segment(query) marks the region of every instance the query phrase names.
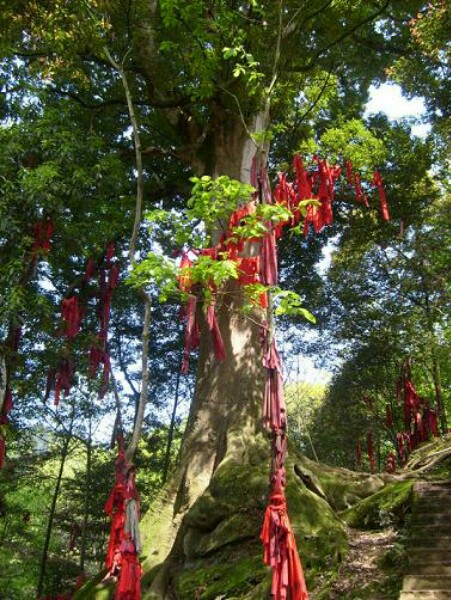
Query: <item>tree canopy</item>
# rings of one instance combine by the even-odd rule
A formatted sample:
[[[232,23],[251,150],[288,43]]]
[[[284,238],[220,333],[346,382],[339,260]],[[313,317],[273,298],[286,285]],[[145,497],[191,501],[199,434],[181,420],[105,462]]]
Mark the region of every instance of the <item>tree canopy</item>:
[[[373,430],[377,438],[381,469],[403,419],[396,397],[396,382],[407,359],[418,391],[438,410],[445,431],[449,409],[449,256],[450,200],[446,172],[448,99],[446,2],[411,0],[293,2],[289,1],[173,0],[19,1],[3,3],[0,15],[0,403],[0,441],[8,447],[0,498],[0,518],[14,535],[7,551],[16,561],[15,540],[27,534],[28,521],[12,516],[28,509],[37,520],[36,507],[26,508],[34,475],[50,509],[53,496],[86,529],[85,490],[95,499],[88,517],[99,532],[108,443],[119,406],[127,441],[137,448],[138,482],[151,485],[143,507],[185,455],[193,457],[189,439],[195,422],[214,422],[196,415],[211,392],[230,385],[230,403],[248,394],[253,407],[262,373],[245,362],[246,377],[236,366],[215,372],[201,347],[198,371],[196,354],[186,374],[181,376],[184,332],[178,306],[184,302],[182,252],[214,246],[229,215],[251,196],[252,157],[263,157],[273,191],[280,171],[294,178],[293,155],[301,154],[312,172],[321,158],[343,165],[334,201],[334,225],[304,236],[302,222],[279,240],[280,286],[273,291],[281,338],[293,353],[308,353],[335,374],[327,391],[296,382],[288,408],[296,415],[292,438],[310,457],[356,468],[356,440]],[[431,132],[424,138],[413,136],[409,121],[390,122],[383,114],[365,116],[370,85],[396,81],[407,96],[423,96]],[[208,281],[223,290],[238,278],[236,264],[201,256],[188,276],[203,288],[202,299],[207,304],[214,295]],[[285,208],[261,204],[256,221],[248,220],[240,234],[258,237],[261,220],[290,220]],[[87,540],[66,560],[92,573],[99,565],[100,549],[87,550]],[[39,574],[36,546],[45,544],[43,526],[28,539],[25,553],[35,561],[25,585],[33,587]],[[76,296],[81,311],[78,335],[68,336],[63,305]],[[216,435],[212,471],[223,456],[224,439],[238,427],[234,416],[220,422],[225,429]],[[391,221],[382,220],[377,188],[372,184],[374,171],[382,173]],[[46,471],[66,473],[68,462],[73,470],[55,489],[40,477]],[[49,568],[42,589],[55,594],[65,583]],[[63,372],[70,382],[57,410],[51,404],[58,385],[64,389]],[[70,537],[69,522],[57,508],[55,526]],[[331,268],[319,269],[324,247],[332,250]],[[250,328],[254,303],[263,290],[256,287],[245,317]],[[389,428],[384,422],[387,404],[399,422]],[[216,382],[222,376],[244,380],[241,391],[228,381]],[[34,427],[45,439],[45,452],[29,430]],[[175,454],[186,422],[187,432],[176,464]],[[30,475],[32,461],[38,461],[38,474]],[[356,198],[356,173],[363,196]],[[352,178],[346,175],[346,160],[352,165]],[[118,282],[110,286],[114,265]],[[89,448],[93,449],[93,462],[87,466]],[[249,333],[249,344],[256,344],[257,335]],[[375,399],[370,408],[364,397]]]

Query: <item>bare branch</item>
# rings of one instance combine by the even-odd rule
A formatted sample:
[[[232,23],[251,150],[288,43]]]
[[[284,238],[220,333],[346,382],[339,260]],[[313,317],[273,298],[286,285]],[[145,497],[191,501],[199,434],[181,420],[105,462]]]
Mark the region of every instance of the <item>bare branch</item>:
[[[134,427],[131,441],[127,449],[127,456],[128,460],[132,460],[137,448],[143,424],[145,408],[147,403],[148,395],[149,374],[148,363],[148,353],[150,333],[151,313],[151,304],[150,299],[147,295],[143,305],[145,310],[142,337],[142,380],[140,397],[135,419]]]

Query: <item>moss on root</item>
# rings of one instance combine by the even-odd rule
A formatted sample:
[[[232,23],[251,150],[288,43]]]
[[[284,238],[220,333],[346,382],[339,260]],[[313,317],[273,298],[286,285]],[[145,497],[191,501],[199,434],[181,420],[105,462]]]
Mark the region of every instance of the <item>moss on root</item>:
[[[391,483],[371,496],[361,501],[353,507],[345,511],[342,515],[348,526],[365,529],[377,529],[391,525],[400,526],[404,523],[404,518],[411,505],[411,497],[414,480],[405,480],[399,482]]]
[[[271,583],[271,570],[263,564],[259,537],[268,495],[268,463],[259,456],[250,464],[242,464],[230,458],[225,459],[215,473],[207,490],[196,502],[186,516],[184,521],[183,556],[171,579],[171,593],[177,600],[206,600],[224,596],[228,599],[257,600],[268,596]],[[326,500],[307,488],[295,473],[295,457],[287,461],[287,482],[286,493],[288,510],[309,587],[313,586],[317,573],[330,569],[335,570],[348,549],[346,534],[342,523]]]
[[[262,564],[261,553],[257,547],[250,548],[246,546],[247,557],[235,557],[222,553],[217,556],[215,561],[193,563],[188,565],[175,576],[173,586],[176,596],[180,600],[191,600],[195,598],[199,600],[213,600],[219,597],[226,597],[230,600],[251,594],[255,587],[263,583],[268,573],[268,569]]]
[[[90,580],[73,595],[73,600],[108,600],[113,599],[115,587],[115,581],[111,579],[103,582],[106,572],[103,571],[91,580]]]
[[[290,452],[295,458],[296,465],[299,470],[307,475],[316,479],[330,504],[336,510],[343,510],[348,508],[360,501],[362,499],[375,493],[384,487],[384,482],[382,478],[377,475],[353,471],[344,468],[336,467],[332,467],[312,461],[304,456]]]

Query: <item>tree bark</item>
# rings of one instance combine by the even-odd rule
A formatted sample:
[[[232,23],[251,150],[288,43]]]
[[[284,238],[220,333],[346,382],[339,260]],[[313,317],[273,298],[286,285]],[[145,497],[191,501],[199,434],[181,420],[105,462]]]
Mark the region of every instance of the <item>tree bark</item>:
[[[439,416],[442,433],[446,434],[448,430],[447,417],[442,395],[441,388],[440,366],[436,354],[435,348],[433,348],[432,351],[433,373],[433,377],[435,393],[435,397],[437,409]]]
[[[37,598],[42,597],[47,563],[52,530],[61,483],[65,464],[68,454],[68,450],[71,438],[74,415],[73,411],[70,424],[69,434],[65,436],[62,449],[60,466],[52,499],[48,520],[44,543],[40,565],[39,577],[37,589]]]
[[[203,322],[195,391],[177,467],[145,517],[142,529],[144,533],[144,553],[147,557],[144,568],[146,570],[166,561],[145,598],[165,598],[168,571],[173,560],[183,560],[184,517],[196,501],[206,490],[214,473],[222,461],[233,459],[243,463],[248,461],[250,447],[255,436],[261,429],[263,374],[260,331],[263,314],[243,315],[242,308],[244,300],[242,289],[233,281],[225,286],[216,304],[217,316],[226,351],[226,359],[220,363],[214,357],[207,327]],[[252,160],[257,147],[248,136],[248,132],[239,119],[226,121],[224,116],[224,122],[219,121],[211,153],[215,158],[212,175],[224,174],[249,184]],[[260,116],[252,124],[252,131],[261,131],[264,124]],[[203,320],[200,310],[199,317]]]
[[[168,433],[167,447],[166,448],[165,457],[162,480],[164,486],[166,482],[170,465],[171,452],[174,432],[175,426],[176,415],[178,406],[179,396],[179,390],[181,371],[179,368],[177,375],[174,403],[172,412],[170,425]]]
[[[85,569],[86,555],[87,539],[88,525],[90,510],[90,504],[89,504],[91,489],[92,450],[92,417],[90,412],[89,417],[89,425],[88,438],[86,448],[87,453],[86,456],[86,475],[84,499],[84,512],[81,538],[80,559],[80,570],[83,575]]]
[[[5,399],[6,394],[7,382],[7,373],[6,362],[4,356],[0,353],[0,415],[1,415]]]
[[[142,351],[141,355],[142,369],[142,379],[140,397],[136,413],[132,437],[126,452],[128,460],[132,460],[136,451],[141,433],[148,396],[149,369],[148,366],[148,353],[150,332],[151,312],[151,306],[150,299],[146,296],[144,302],[144,320],[142,336]]]

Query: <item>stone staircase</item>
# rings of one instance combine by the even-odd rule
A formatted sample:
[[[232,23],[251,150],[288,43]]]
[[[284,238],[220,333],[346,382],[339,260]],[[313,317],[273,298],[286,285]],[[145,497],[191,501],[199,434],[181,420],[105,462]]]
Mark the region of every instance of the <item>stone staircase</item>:
[[[411,532],[407,548],[410,559],[407,573],[404,578],[403,585],[399,600],[440,600],[451,599],[451,482],[435,483],[421,482],[414,485],[414,498],[411,523]]]

